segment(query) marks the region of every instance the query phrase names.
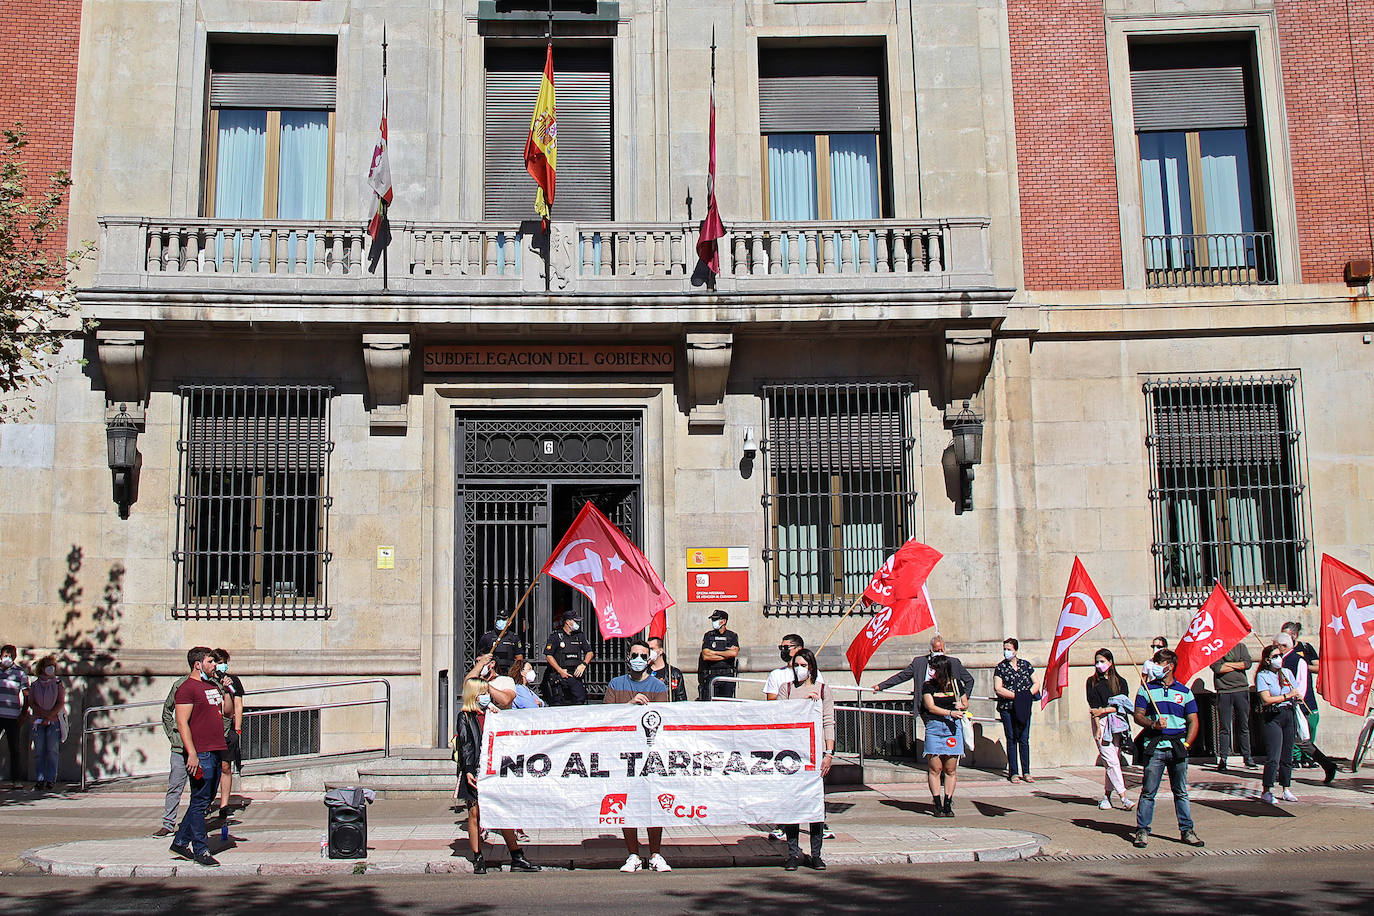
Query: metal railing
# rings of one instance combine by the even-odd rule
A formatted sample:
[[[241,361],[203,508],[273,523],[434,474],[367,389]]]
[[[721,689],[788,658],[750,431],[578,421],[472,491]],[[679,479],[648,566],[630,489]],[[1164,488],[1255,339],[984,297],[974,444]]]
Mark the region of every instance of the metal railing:
[[[864,694],[891,693],[895,691],[876,691],[872,688],[858,686],[826,684],[832,692],[843,691],[855,694],[855,705],[834,704],[837,715],[837,732],[836,751],[839,752],[839,712],[856,712],[857,733],[854,753],[858,759],[858,764],[862,773],[867,756],[865,734],[865,715],[886,716],[911,719],[915,716],[911,710],[893,709],[864,705]],[[710,686],[710,697],[712,701],[739,702],[748,700],[740,697],[718,697],[716,693],[718,683],[750,683],[762,685],[766,684],[766,679],[733,677],[719,677],[712,680]],[[970,720],[975,722],[994,723],[1000,722],[1000,717],[970,716]],[[970,695],[969,699],[973,701],[996,702],[996,697]],[[913,702],[900,693],[893,697],[886,697],[885,701]],[[969,747],[966,751],[971,757],[975,749]]]
[[[253,690],[252,696],[310,690],[321,690],[381,683],[385,689],[384,696],[360,700],[341,701],[332,703],[306,704],[260,710],[244,710],[243,717],[280,714],[285,709],[301,711],[354,707],[382,704],[384,708],[384,738],[383,757],[389,757],[391,748],[391,686],[387,678],[365,678],[346,681],[305,684]],[[156,700],[85,708],[82,716],[78,750],[78,760],[80,767],[80,787],[83,792],[88,786],[88,774],[86,764],[86,751],[89,737],[96,734],[110,733],[133,729],[162,727],[162,719],[141,722],[96,726],[89,724],[93,714],[164,705],[164,701]]]
[[[1226,285],[1270,285],[1278,283],[1273,232],[1245,232],[1186,235],[1146,235],[1143,239],[1147,287],[1202,287]]]

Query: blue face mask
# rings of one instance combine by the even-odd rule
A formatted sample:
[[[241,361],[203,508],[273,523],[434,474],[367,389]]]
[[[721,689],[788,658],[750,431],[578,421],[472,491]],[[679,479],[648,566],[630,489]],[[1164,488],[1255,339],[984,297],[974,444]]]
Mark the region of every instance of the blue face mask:
[[[491,700],[490,696],[486,694],[482,694],[477,697],[477,701],[479,706],[485,709],[490,706]]]
[[[507,621],[503,619],[498,619],[495,624],[495,629],[499,632],[504,630],[507,624]]]
[[[227,673],[227,667],[228,667],[226,663],[220,663],[216,665],[216,672],[222,675]]]
[[[648,661],[643,658],[635,657],[628,660],[628,665],[632,671],[637,673],[642,672],[648,667]]]

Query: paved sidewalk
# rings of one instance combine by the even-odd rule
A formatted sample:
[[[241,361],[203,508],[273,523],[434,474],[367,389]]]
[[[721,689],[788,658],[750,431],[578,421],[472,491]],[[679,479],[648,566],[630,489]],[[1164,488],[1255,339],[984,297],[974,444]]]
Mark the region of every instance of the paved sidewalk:
[[[1210,767],[1191,768],[1193,813],[1208,848],[1197,851],[1178,842],[1170,793],[1162,789],[1156,805],[1154,836],[1147,850],[1136,850],[1127,841],[1136,824],[1134,812],[1098,809],[1102,771],[1091,766],[1039,772],[1035,784],[1011,784],[991,773],[961,771],[954,819],[934,819],[923,783],[897,782],[827,793],[827,818],[837,838],[826,842],[824,856],[832,866],[992,861],[1033,857],[1049,859],[1128,859],[1249,854],[1262,845],[1267,850],[1368,850],[1374,842],[1374,778],[1342,774],[1330,788],[1305,770],[1294,775],[1298,803],[1268,806],[1257,800],[1258,773],[1217,773]],[[150,837],[161,810],[161,793],[112,791],[43,796],[0,791],[0,868],[85,876],[243,875],[471,872],[462,814],[445,799],[381,798],[370,809],[367,860],[330,860],[319,857],[326,815],[319,792],[253,793],[249,807],[231,816],[229,845],[220,848],[218,819],[211,818],[212,844],[223,867],[210,871],[170,855],[168,839]],[[665,856],[675,868],[780,866],[785,847],[758,828],[672,828],[665,834]],[[619,834],[592,831],[534,830],[526,846],[531,860],[552,868],[613,869],[625,859]],[[505,864],[505,849],[488,847],[488,863]],[[1138,796],[1138,775],[1127,774],[1132,796]]]

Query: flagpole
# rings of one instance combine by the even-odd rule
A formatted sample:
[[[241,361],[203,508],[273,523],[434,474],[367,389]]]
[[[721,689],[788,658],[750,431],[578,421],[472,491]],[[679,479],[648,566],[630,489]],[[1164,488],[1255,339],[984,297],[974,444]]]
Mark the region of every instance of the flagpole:
[[[710,152],[713,159],[715,154],[714,142],[715,101],[714,97],[716,78],[716,32],[715,27],[713,23],[711,53],[711,94],[710,99],[711,109],[711,126],[712,132],[711,141],[712,147]],[[711,203],[714,199],[715,192],[714,183],[714,170],[708,171],[707,216],[709,221]],[[713,292],[716,288],[716,280],[714,272],[707,270],[706,283],[707,289]]]
[[[545,233],[545,278],[545,293],[551,292],[551,270],[552,248],[551,238],[552,228],[552,211],[553,203],[552,199],[546,199],[545,203],[548,211]],[[546,33],[546,41],[549,48],[551,48],[553,23],[553,0],[549,0],[548,5]]]
[[[1145,692],[1151,707],[1154,711],[1157,718],[1162,717],[1151,693],[1140,665],[1135,661],[1131,652],[1113,617],[1106,618],[1111,621],[1114,630],[1132,666],[1136,667],[1141,683],[1145,688]]]
[[[828,643],[840,626],[857,608],[863,602],[863,597],[861,594],[849,607],[846,612],[834,626],[825,639],[815,651],[818,656],[820,652]]]
[[[491,651],[493,655],[507,635],[515,630],[514,624],[523,605],[526,601],[542,575],[542,570],[532,581],[510,614],[505,628],[495,641]]]
[[[383,72],[384,104],[383,118],[389,117],[389,100],[387,96],[387,36],[386,25],[384,21],[382,50],[383,50],[382,68]],[[383,246],[382,255],[383,277],[383,290],[388,291],[389,273],[389,265],[388,256],[390,244]],[[380,201],[381,213],[381,219],[387,222],[386,205],[384,201]],[[379,237],[381,232],[379,227]]]

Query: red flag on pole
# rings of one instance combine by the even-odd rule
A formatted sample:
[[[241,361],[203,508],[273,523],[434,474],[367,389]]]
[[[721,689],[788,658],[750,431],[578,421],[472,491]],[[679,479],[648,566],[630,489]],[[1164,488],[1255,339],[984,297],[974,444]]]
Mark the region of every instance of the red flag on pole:
[[[1079,559],[1075,557],[1055,635],[1046,667],[1041,705],[1042,709],[1052,700],[1059,697],[1068,683],[1069,667],[1068,652],[1077,640],[1110,616],[1105,604]]]
[[[1321,574],[1321,602],[1320,668],[1317,677],[1317,690],[1332,706],[1363,717],[1369,708],[1371,680],[1374,675],[1374,580],[1324,553]]]
[[[718,275],[720,271],[718,240],[724,236],[725,230],[719,214],[715,189],[716,167],[716,118],[714,64],[714,40],[712,54],[712,73],[708,143],[707,213],[700,227],[697,245],[697,252],[700,259],[708,267],[712,274]]]
[[[630,636],[643,629],[653,617],[675,604],[650,563],[629,539],[589,501],[579,513],[541,571],[581,592],[594,605],[602,637]]]
[[[389,104],[385,68],[385,36],[384,39],[383,94],[379,136],[371,158],[367,179],[367,185],[371,192],[371,203],[367,228],[368,235],[376,240],[382,230],[382,223],[386,213],[386,208],[393,202],[394,192],[389,160],[388,143],[388,108]]]
[[[1252,631],[1252,627],[1223,587],[1218,583],[1209,597],[1195,614],[1187,631],[1175,649],[1178,659],[1174,677],[1185,685],[1195,676],[1217,661]]]
[[[856,636],[845,653],[857,682],[879,646],[891,635],[912,635],[937,625],[925,581],[943,555],[933,548],[912,539],[886,560],[873,576],[863,595],[864,602],[869,605],[878,604],[880,608]]]

